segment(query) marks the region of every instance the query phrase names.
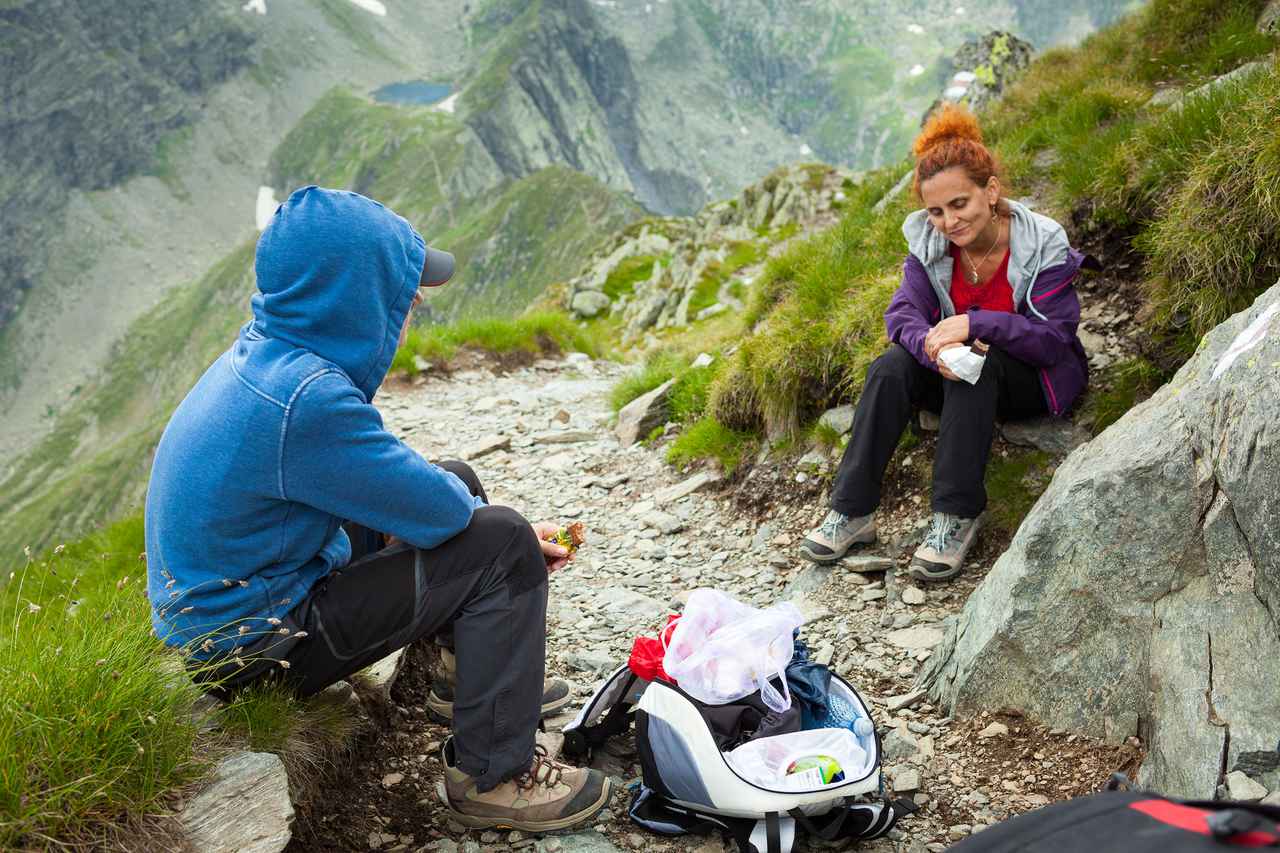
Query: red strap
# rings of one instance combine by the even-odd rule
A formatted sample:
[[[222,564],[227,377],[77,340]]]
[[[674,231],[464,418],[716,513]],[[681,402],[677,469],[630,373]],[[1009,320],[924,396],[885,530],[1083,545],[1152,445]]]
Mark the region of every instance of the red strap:
[[[1212,834],[1207,818],[1213,811],[1184,805],[1166,800],[1154,799],[1134,802],[1130,804],[1131,808],[1165,824],[1184,830],[1208,836]],[[1273,846],[1280,842],[1280,835],[1261,831],[1251,831],[1234,835],[1229,839],[1223,839],[1234,846],[1253,848]]]

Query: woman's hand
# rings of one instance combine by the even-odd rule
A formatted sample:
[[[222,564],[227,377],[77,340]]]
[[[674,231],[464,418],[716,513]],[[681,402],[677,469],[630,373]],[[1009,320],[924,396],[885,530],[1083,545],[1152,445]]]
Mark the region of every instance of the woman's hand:
[[[940,373],[945,378],[954,381],[961,381],[958,376],[953,373],[939,358],[936,362]],[[942,346],[939,352],[939,357],[942,351],[953,348],[963,346],[963,344],[957,343],[950,343]]]
[[[549,540],[556,535],[562,525],[552,522],[537,522],[530,525],[539,539],[543,555],[547,565],[547,573],[552,573],[564,567],[570,561],[571,557],[566,548]]]
[[[925,354],[931,361],[938,362],[938,354],[945,345],[952,344],[962,344],[968,340],[970,333],[968,313],[954,315],[945,319],[933,327],[927,335],[924,344]]]

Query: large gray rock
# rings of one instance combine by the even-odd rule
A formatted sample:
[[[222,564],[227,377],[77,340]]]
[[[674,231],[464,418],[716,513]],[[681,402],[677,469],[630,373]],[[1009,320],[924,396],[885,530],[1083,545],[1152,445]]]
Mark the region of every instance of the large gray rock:
[[[289,794],[287,773],[279,757],[271,753],[241,752],[226,758],[216,766],[211,783],[190,801],[181,813],[181,823],[192,849],[201,853],[276,853],[289,844],[294,813]]]
[[[1224,767],[1232,767],[1240,753],[1274,749],[1280,722],[1274,687],[1280,675],[1280,441],[1280,288],[1279,284],[1208,335],[1199,350],[1167,386],[1066,460],[1010,545],[949,628],[923,677],[935,698],[956,714],[1001,707],[1019,708],[1046,723],[1116,740],[1140,734],[1149,749],[1140,782],[1178,796],[1212,797]]]
[[[676,380],[668,380],[656,388],[633,400],[620,410],[615,432],[621,445],[625,447],[631,445],[665,422],[669,408],[667,399]]]

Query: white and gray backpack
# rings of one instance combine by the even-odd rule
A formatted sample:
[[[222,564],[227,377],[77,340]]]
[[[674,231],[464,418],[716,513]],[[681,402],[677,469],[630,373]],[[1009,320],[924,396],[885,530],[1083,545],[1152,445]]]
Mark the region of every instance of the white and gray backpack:
[[[703,706],[670,682],[641,680],[624,664],[595,690],[575,719],[564,728],[566,757],[584,758],[610,738],[624,733],[633,725],[642,778],[633,795],[629,816],[640,826],[663,835],[703,834],[716,830],[732,835],[741,853],[790,853],[798,829],[825,840],[875,838],[887,832],[899,818],[916,810],[913,801],[885,799],[880,764],[880,743],[872,725],[860,739],[859,760],[846,762],[844,778],[838,782],[802,787],[769,782],[767,773],[754,773],[737,750],[722,753],[702,712]],[[855,737],[848,729],[821,729],[756,739],[748,745],[761,754],[786,748],[786,739],[804,735],[808,739]],[[869,709],[853,687],[832,672],[830,688],[870,721]]]

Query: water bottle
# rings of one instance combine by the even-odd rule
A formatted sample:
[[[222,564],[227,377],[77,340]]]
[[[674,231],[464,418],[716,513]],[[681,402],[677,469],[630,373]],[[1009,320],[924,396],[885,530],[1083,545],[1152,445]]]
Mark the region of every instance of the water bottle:
[[[862,739],[873,735],[874,727],[871,721],[866,717],[851,703],[840,696],[833,693],[828,696],[828,711],[825,719],[821,721],[821,726],[828,728],[844,728],[853,732]]]

